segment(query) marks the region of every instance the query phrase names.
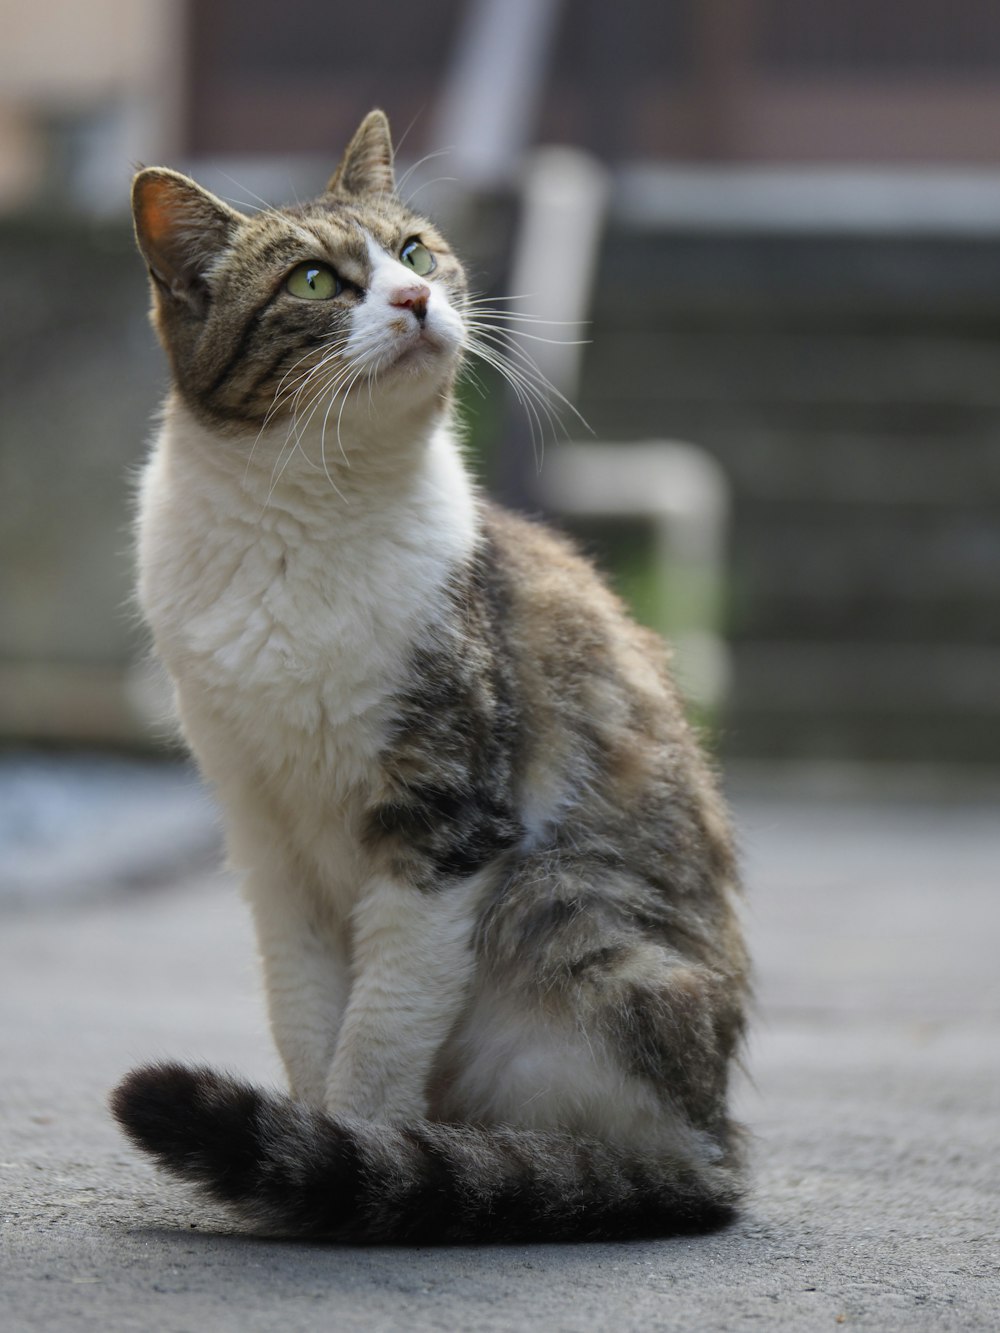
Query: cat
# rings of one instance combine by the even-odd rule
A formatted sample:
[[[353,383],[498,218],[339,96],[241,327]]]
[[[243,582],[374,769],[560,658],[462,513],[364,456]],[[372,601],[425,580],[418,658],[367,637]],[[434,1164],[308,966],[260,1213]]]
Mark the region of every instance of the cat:
[[[137,243],[149,269],[155,322],[174,381],[140,491],[138,590],[157,650],[173,678],[183,733],[222,806],[231,862],[244,873],[264,968],[272,1028],[291,1094],[268,1093],[211,1070],[164,1063],[133,1070],[112,1094],[112,1111],[126,1132],[157,1161],[266,1232],[353,1242],[432,1242],[612,1238],[702,1230],[730,1219],[745,1189],[741,1131],[727,1113],[727,1083],[744,1034],[749,969],[738,920],[737,871],[725,808],[671,683],[663,642],[631,621],[617,598],[564,539],[481,498],[462,463],[452,397],[457,374],[480,326],[461,265],[439,232],[396,195],[389,122],[376,110],[363,120],[325,191],[315,202],[245,215],[169,169],[142,169],[132,186]]]

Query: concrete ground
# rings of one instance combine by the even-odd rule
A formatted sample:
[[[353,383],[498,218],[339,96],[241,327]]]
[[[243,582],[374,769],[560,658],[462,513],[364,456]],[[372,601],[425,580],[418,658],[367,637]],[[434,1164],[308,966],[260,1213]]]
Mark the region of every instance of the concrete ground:
[[[161,1055],[211,1061],[265,1080],[279,1075],[261,1008],[249,926],[231,881],[206,871],[165,887],[8,903],[0,916],[0,1195],[0,1329],[20,1330],[407,1330],[687,1330],[868,1328],[909,1331],[1000,1328],[1000,823],[993,805],[915,801],[820,802],[786,795],[737,799],[749,888],[747,919],[758,968],[759,1009],[738,1107],[756,1135],[756,1185],[736,1225],[714,1236],[611,1245],[358,1250],[257,1239],[150,1169],[122,1140],[104,1109],[105,1092],[131,1064]]]

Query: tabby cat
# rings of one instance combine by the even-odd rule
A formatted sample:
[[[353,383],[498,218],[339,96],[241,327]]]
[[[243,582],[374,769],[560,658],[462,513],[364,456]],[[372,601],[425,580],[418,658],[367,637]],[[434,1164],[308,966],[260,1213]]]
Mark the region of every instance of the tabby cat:
[[[740,1132],[727,1115],[727,1082],[744,1027],[747,963],[735,910],[736,874],[727,817],[670,682],[664,645],[628,619],[619,601],[563,539],[482,499],[464,470],[454,416],[454,382],[480,322],[460,263],[438,231],[397,197],[387,119],[375,110],[363,121],[324,193],[313,203],[243,215],[173,170],[143,169],[133,182],[136,239],[150,271],[155,322],[174,381],[140,491],[139,594],[157,649],[173,678],[184,733],[223,809],[231,861],[244,872],[263,960],[273,1033],[288,1075],[290,1096],[260,1090],[208,1069],[161,1063],[131,1072],[112,1095],[113,1112],[130,1137],[159,1162],[265,1231],[358,1243],[618,1237],[705,1229],[729,1218],[741,1193]]]

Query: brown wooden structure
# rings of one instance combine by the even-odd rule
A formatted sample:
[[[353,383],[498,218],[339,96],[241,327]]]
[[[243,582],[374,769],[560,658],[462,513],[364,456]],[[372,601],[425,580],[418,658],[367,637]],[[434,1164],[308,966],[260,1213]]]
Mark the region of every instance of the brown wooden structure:
[[[536,134],[541,141],[572,141],[611,159],[658,158],[743,162],[1000,163],[1000,7],[992,0],[686,0],[563,0]],[[358,5],[307,0],[187,0],[187,85],[184,100],[184,149],[195,155],[319,152],[340,141],[362,110],[377,102],[386,106],[400,131],[413,123],[408,150],[428,151],[427,136],[466,7],[462,0],[424,0],[418,8],[377,0]]]

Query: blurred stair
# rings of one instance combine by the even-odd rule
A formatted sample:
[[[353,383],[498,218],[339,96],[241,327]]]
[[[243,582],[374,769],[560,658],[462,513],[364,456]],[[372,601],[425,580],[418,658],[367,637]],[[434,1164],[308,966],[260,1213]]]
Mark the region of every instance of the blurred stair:
[[[606,237],[595,300],[593,338],[584,363],[581,407],[598,435],[627,439],[667,433],[698,442],[722,463],[734,488],[728,607],[735,683],[722,743],[731,755],[755,755],[1000,761],[1000,248],[995,237],[876,233],[795,235],[723,228],[705,235],[675,227],[627,226],[619,216]]]

